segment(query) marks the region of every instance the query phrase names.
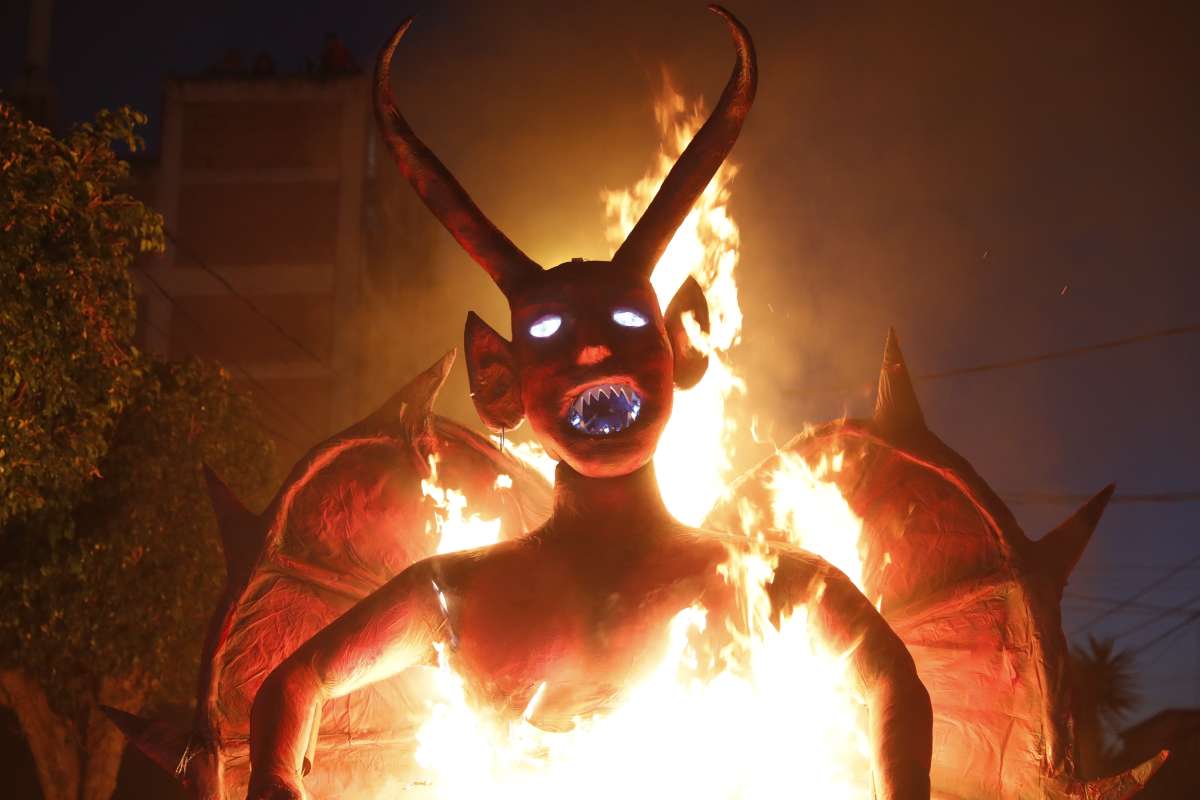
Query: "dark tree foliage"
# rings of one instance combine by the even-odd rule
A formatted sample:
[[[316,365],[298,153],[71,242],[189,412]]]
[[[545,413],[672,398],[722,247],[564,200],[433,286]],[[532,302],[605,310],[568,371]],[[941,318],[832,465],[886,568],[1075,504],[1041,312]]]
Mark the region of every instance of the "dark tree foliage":
[[[1073,689],[1072,705],[1076,729],[1077,755],[1081,772],[1090,777],[1108,774],[1115,767],[1110,763],[1113,755],[1109,742],[1123,719],[1140,702],[1133,651],[1116,649],[1114,640],[1089,636],[1087,646],[1074,646],[1070,652]]]
[[[1140,700],[1137,684],[1133,651],[1116,649],[1114,640],[1089,636],[1087,647],[1076,646],[1072,648],[1071,655],[1076,693],[1079,701],[1089,707],[1105,725],[1116,727]]]
[[[100,113],[92,123],[80,125],[61,141],[43,127],[24,120],[10,104],[0,102],[0,410],[0,524],[14,515],[45,507],[77,492],[95,472],[112,428],[126,401],[138,367],[130,339],[134,329],[135,309],[129,268],[137,254],[163,248],[161,216],[121,191],[129,166],[112,151],[114,141],[136,151],[143,145],[134,132],[145,117],[128,109]]]
[[[61,140],[0,104],[0,494],[0,704],[12,709],[28,742],[46,800],[103,800],[111,795],[125,741],[99,710],[104,703],[135,711],[151,704],[189,705],[207,622],[226,572],[201,472],[201,463],[209,463],[252,507],[265,501],[273,477],[273,444],[255,423],[251,403],[216,364],[150,358],[134,348],[135,306],[130,269],[137,254],[162,248],[161,216],[120,191],[129,170],[113,151],[113,143],[140,148],[134,129],[145,118],[127,109],[102,113]]]
[[[98,468],[102,477],[90,481],[73,509],[49,508],[6,527],[3,538],[5,568],[0,573],[0,605],[14,612],[0,619],[0,664],[9,661],[38,676],[55,706],[71,715],[94,694],[97,680],[104,676],[131,676],[145,687],[148,699],[188,700],[207,621],[226,571],[200,469],[201,462],[210,464],[240,495],[255,504],[264,500],[272,483],[273,445],[255,424],[249,400],[235,391],[226,372],[200,362],[149,362],[143,369]]]

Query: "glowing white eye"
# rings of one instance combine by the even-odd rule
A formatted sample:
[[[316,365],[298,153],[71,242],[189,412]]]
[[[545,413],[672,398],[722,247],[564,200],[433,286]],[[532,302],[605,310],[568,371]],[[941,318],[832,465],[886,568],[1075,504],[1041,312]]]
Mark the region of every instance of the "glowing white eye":
[[[536,320],[529,328],[530,335],[536,338],[547,338],[555,334],[559,329],[563,319],[557,315],[546,315]]]
[[[614,311],[611,318],[619,325],[626,327],[632,327],[637,328],[645,326],[648,322],[646,318],[638,312],[631,309],[623,308]]]

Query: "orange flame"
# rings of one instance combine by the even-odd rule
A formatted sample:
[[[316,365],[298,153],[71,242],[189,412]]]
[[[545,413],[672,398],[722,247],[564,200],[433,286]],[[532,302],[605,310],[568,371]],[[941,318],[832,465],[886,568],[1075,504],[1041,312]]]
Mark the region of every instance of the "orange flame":
[[[688,274],[697,278],[709,303],[710,331],[705,336],[692,319],[684,322],[695,346],[709,355],[709,368],[700,384],[686,392],[676,392],[674,411],[661,440],[654,460],[663,498],[670,512],[686,524],[699,525],[726,488],[732,467],[731,454],[739,424],[725,408],[732,397],[746,394],[746,385],[729,362],[729,352],[740,340],[742,317],[734,274],[739,258],[739,228],[728,213],[729,187],[738,169],[727,161],[720,167],[676,233],[652,274],[652,284],[664,310]],[[624,241],[657,192],[670,169],[707,117],[701,101],[688,105],[668,83],[655,111],[663,142],[654,169],[629,189],[602,192],[609,221],[607,237],[614,248]]]
[[[421,481],[421,493],[432,503],[434,511],[433,517],[427,524],[426,534],[436,534],[439,543],[436,552],[440,554],[475,548],[499,542],[502,521],[498,518],[490,520],[465,512],[469,501],[461,491],[441,486],[438,480],[437,455],[430,455],[429,462],[431,473],[429,478]],[[511,476],[501,475],[496,480],[495,489],[499,491],[512,488]]]
[[[555,469],[557,463],[536,440],[528,440],[520,442],[515,442],[505,437],[491,435],[491,439],[501,449],[519,460],[543,476],[549,482],[553,484]]]

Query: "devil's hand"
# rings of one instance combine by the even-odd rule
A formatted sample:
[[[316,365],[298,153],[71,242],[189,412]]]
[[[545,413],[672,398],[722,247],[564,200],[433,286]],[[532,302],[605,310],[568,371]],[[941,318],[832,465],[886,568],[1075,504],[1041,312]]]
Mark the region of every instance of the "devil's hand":
[[[263,775],[253,771],[246,800],[306,800],[306,795],[300,782],[295,779],[277,775]]]
[[[930,796],[930,770],[932,750],[932,711],[928,693],[918,677],[912,658],[903,643],[871,604],[845,575],[813,554],[795,551],[782,554],[770,591],[777,610],[807,605],[811,624],[833,651],[845,654],[856,685],[868,704],[876,799],[881,800],[927,800]]]

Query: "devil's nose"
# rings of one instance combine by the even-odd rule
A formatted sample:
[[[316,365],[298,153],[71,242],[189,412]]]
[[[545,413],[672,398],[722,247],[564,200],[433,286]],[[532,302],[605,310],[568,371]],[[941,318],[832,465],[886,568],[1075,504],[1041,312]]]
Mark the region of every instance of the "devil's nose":
[[[605,346],[601,345],[594,345],[581,348],[577,357],[577,364],[583,366],[588,366],[597,364],[603,361],[612,355],[611,350]]]

